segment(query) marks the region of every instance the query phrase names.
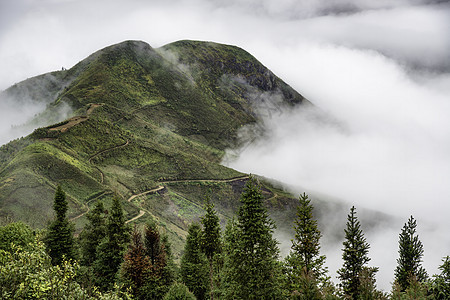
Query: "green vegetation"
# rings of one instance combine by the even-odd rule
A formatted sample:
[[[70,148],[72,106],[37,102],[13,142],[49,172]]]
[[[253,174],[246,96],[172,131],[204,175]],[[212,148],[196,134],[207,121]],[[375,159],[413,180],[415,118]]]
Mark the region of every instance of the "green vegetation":
[[[261,187],[252,176],[247,183],[241,197],[242,204],[235,217],[228,222],[224,240],[224,252],[220,253],[218,219],[210,202],[206,202],[206,212],[202,218],[203,230],[199,223],[192,223],[189,227],[184,253],[178,270],[172,259],[172,251],[165,235],[161,236],[155,223],[146,224],[143,235],[138,227],[134,226],[129,243],[129,230],[124,222],[123,210],[117,198],[113,202],[110,212],[103,211],[103,206],[99,201],[93,211],[88,214],[90,222],[86,225],[77,241],[83,250],[80,261],[69,257],[73,254],[73,247],[58,247],[58,261],[49,255],[55,256],[54,247],[45,247],[43,241],[53,234],[51,223],[47,232],[34,231],[24,223],[11,223],[0,228],[0,295],[2,299],[205,299],[209,298],[242,299],[370,299],[378,300],[395,299],[448,299],[450,287],[449,273],[449,257],[444,258],[440,274],[429,280],[420,281],[414,276],[409,276],[407,288],[403,291],[397,279],[390,296],[376,290],[375,272],[379,269],[366,267],[365,263],[370,260],[368,256],[368,245],[363,236],[353,206],[348,217],[344,247],[344,267],[338,272],[344,283],[339,290],[328,281],[327,270],[323,268],[324,256],[319,255],[319,239],[321,235],[312,216],[312,206],[306,194],[301,195],[294,226],[297,232],[292,247],[291,258],[283,262],[279,261],[277,242],[272,236],[274,225],[262,203]],[[63,191],[58,187],[55,198],[56,220],[67,220],[65,213],[67,206]],[[105,229],[106,235],[97,246],[85,242],[90,235],[97,244],[98,237],[93,230],[94,223]],[[207,271],[213,266],[217,267],[217,283],[210,291],[212,273]],[[412,217],[402,231],[402,235],[406,228],[416,228]],[[216,258],[213,264],[207,262],[210,257]],[[177,275],[185,284],[176,283]],[[357,293],[351,295],[353,284]],[[104,214],[108,215],[105,227]],[[88,255],[93,255],[95,259],[89,259]],[[282,273],[281,269],[290,271]]]
[[[442,272],[439,274],[434,276],[434,280],[431,288],[433,293],[434,294],[436,299],[441,300],[450,298],[450,257],[446,255],[446,257],[442,259],[443,263],[439,268]]]
[[[413,281],[417,281],[419,283],[426,281],[427,277],[426,270],[421,266],[423,253],[424,253],[423,246],[416,233],[416,226],[417,228],[416,220],[411,216],[409,220],[405,224],[399,236],[399,257],[397,260],[398,265],[395,271],[395,279],[402,292],[406,291]]]
[[[230,223],[225,234],[225,256],[223,280],[224,299],[281,299],[281,266],[278,260],[279,251],[276,240],[272,237],[275,227],[274,221],[270,219],[262,201],[263,198],[258,184],[255,178],[250,178],[246,185],[241,197],[241,206],[237,214],[237,220]]]
[[[201,247],[202,251],[206,256],[208,260],[209,266],[209,283],[210,299],[214,299],[214,292],[217,285],[214,281],[214,263],[218,261],[216,258],[220,256],[222,252],[221,230],[220,225],[220,220],[215,210],[213,205],[210,200],[210,196],[208,195],[205,202],[205,215],[201,218],[201,222],[203,229],[201,236]],[[220,264],[216,264],[216,268],[219,267],[217,271],[220,271]]]
[[[345,232],[345,240],[343,243],[344,248],[342,249],[343,253],[342,256],[344,263],[342,268],[338,270],[338,275],[340,279],[343,292],[345,296],[354,299],[359,299],[361,296],[361,280],[364,268],[367,268],[366,264],[371,260],[368,254],[370,246],[367,242],[362,231],[360,223],[356,215],[356,210],[353,205],[347,218],[347,222]],[[379,268],[372,268],[365,275],[373,278],[378,269]]]
[[[87,266],[91,266],[97,258],[97,248],[105,236],[106,232],[106,224],[105,209],[102,202],[97,202],[94,208],[87,215],[88,222],[85,226],[79,237],[80,242],[81,256],[81,261],[82,265]]]
[[[196,300],[196,298],[193,293],[189,291],[189,290],[184,284],[180,283],[174,283],[176,284],[172,285],[169,291],[162,300]]]
[[[208,298],[209,289],[208,276],[208,264],[206,256],[201,250],[201,245],[202,231],[200,225],[197,223],[192,223],[189,227],[185,245],[184,253],[181,259],[180,270],[181,280],[195,296],[198,300],[204,300]]]
[[[309,102],[272,73],[247,52],[237,47],[207,42],[180,41],[155,50],[143,42],[127,41],[98,51],[68,70],[59,71],[26,80],[5,91],[9,96],[29,97],[36,101],[48,101],[47,109],[30,123],[37,124],[39,120],[55,120],[53,124],[36,130],[29,136],[0,147],[0,219],[25,222],[37,228],[43,228],[52,217],[50,200],[58,184],[64,189],[68,203],[67,217],[74,222],[77,234],[87,222],[88,213],[98,200],[108,205],[112,200],[114,194],[118,194],[128,220],[143,213],[134,223],[155,222],[166,229],[174,244],[176,256],[180,257],[189,224],[192,219],[199,221],[204,208],[200,200],[209,188],[216,194],[211,200],[216,206],[222,226],[239,205],[239,197],[245,181],[221,181],[244,176],[244,174],[220,165],[225,149],[237,143],[237,132],[242,126],[259,120],[253,105],[263,95],[279,94],[284,101],[275,105],[291,105]],[[73,118],[61,121],[57,110],[68,105],[73,108]],[[146,194],[127,201],[132,196],[149,191],[163,185],[163,190]],[[287,207],[278,203],[279,198],[274,197],[269,206]]]
[[[344,279],[358,284],[357,296],[348,285],[341,290],[330,283],[319,251],[321,234],[313,217],[312,206],[305,193],[299,202],[288,193],[264,181],[220,165],[225,149],[237,145],[239,128],[260,120],[254,104],[274,96],[283,101],[272,104],[277,106],[309,105],[308,101],[272,73],[246,51],[234,46],[192,41],[179,41],[155,50],[143,42],[127,41],[98,51],[70,69],[42,75],[19,83],[4,92],[10,97],[29,98],[47,105],[47,109],[26,125],[41,124],[42,119],[49,126],[38,128],[30,135],[0,147],[0,223],[7,225],[0,227],[0,299],[193,299],[197,298],[252,299],[338,299],[338,295],[357,299],[386,299],[386,295],[376,290],[375,269],[363,265],[369,260],[366,243],[352,209],[352,222],[347,229],[345,266],[357,265],[355,281]],[[408,271],[407,282],[397,279],[390,299],[423,299],[428,296],[447,300],[449,293],[449,265],[447,257],[441,267],[442,273],[428,280]],[[291,260],[279,261],[277,241],[273,238],[275,223],[294,237]],[[414,235],[415,221],[400,236],[400,248],[416,247],[416,261],[420,261],[423,248]],[[319,215],[336,207],[332,202],[315,201],[314,214]],[[68,105],[72,108],[72,118],[63,121],[59,111]],[[399,263],[408,262],[409,253],[400,251]],[[408,269],[403,263],[398,274]],[[135,226],[130,238],[130,222]],[[204,205],[205,194],[211,196]],[[182,278],[186,284],[175,283]]]
[[[12,245],[15,245],[17,247],[25,248],[31,243],[35,240],[35,235],[32,229],[27,225],[21,222],[16,223],[10,223],[0,228],[0,250],[6,251],[10,251],[12,249]]]
[[[298,299],[321,299],[321,293],[319,289],[319,282],[323,287],[330,283],[327,277],[327,269],[324,265],[326,258],[324,255],[320,255],[320,239],[322,235],[318,228],[317,222],[312,216],[313,207],[308,197],[305,193],[299,197],[299,204],[297,208],[297,216],[294,222],[295,237],[292,241],[291,252],[286,258],[284,271],[287,278],[287,288],[290,295],[298,295]]]
[[[125,252],[124,261],[121,268],[121,278],[125,283],[131,290],[132,295],[137,298],[142,298],[142,288],[144,284],[144,277],[148,271],[152,266],[148,256],[145,255],[145,251],[144,244],[142,240],[141,233],[134,227],[131,236],[131,242],[126,253]]]
[[[103,290],[110,289],[115,280],[118,271],[123,260],[123,257],[129,242],[129,228],[126,226],[124,217],[122,207],[117,197],[114,197],[112,205],[106,224],[106,236],[96,248],[96,260],[92,263],[94,273],[96,277],[96,284]]]
[[[73,224],[70,223],[66,215],[68,205],[64,191],[58,185],[55,195],[54,203],[53,207],[55,212],[55,217],[48,227],[47,233],[44,239],[48,253],[51,258],[53,265],[60,265],[65,260],[75,259],[77,255],[76,254],[75,243],[73,235],[74,229]]]

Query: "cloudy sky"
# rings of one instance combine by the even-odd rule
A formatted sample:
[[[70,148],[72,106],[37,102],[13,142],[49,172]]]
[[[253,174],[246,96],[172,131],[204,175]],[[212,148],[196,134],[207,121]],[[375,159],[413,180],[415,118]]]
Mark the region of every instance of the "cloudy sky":
[[[239,156],[226,163],[240,170],[259,174],[341,199],[357,206],[370,208],[393,214],[405,221],[412,214],[417,218],[425,249],[425,265],[431,274],[435,272],[442,256],[450,254],[450,242],[445,230],[449,228],[450,194],[450,7],[448,1],[414,0],[183,0],[166,1],[134,0],[113,1],[109,0],[16,0],[0,2],[0,90],[29,77],[64,67],[68,68],[100,48],[129,39],[144,40],[155,48],[179,39],[207,40],[237,45],[247,50],[280,77],[315,104],[318,109],[288,111],[265,121],[269,135],[239,152]],[[379,285],[388,290],[395,265],[399,227],[391,232],[367,237],[372,246],[372,263],[381,267]],[[17,109],[8,111],[8,118],[1,118],[1,127],[9,127],[15,119],[14,113],[24,113]],[[333,254],[328,248],[332,268],[339,265],[339,251],[336,247]],[[389,252],[382,251],[390,246]],[[26,112],[31,116],[36,112]]]

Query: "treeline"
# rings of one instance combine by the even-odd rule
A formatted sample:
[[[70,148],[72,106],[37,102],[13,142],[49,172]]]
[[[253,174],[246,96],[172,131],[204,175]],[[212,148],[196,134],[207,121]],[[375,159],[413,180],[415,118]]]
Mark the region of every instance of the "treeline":
[[[44,232],[34,231],[24,223],[11,223],[0,228],[0,298],[6,299],[247,299],[450,299],[450,258],[445,256],[440,267],[441,273],[430,277],[422,266],[423,246],[416,233],[416,220],[411,216],[402,229],[399,238],[399,253],[393,286],[389,294],[377,289],[375,276],[379,267],[370,266],[369,245],[365,238],[354,206],[350,210],[347,220],[342,251],[343,266],[338,270],[338,285],[333,283],[325,266],[326,257],[320,253],[320,240],[322,235],[313,216],[313,207],[306,193],[300,196],[294,227],[295,231],[290,252],[285,259],[280,261],[278,243],[273,236],[275,224],[270,218],[264,206],[259,184],[255,178],[249,178],[241,197],[241,205],[235,216],[227,224],[225,230],[221,230],[218,216],[209,198],[205,202],[205,214],[199,223],[193,223],[189,227],[183,255],[179,266],[174,263],[171,247],[166,235],[161,234],[154,223],[146,224],[142,230],[126,225],[120,201],[115,197],[108,211],[100,201],[87,215],[87,223],[78,237],[74,238],[74,227],[67,218],[67,203],[64,192],[58,186],[54,201],[55,217]]]

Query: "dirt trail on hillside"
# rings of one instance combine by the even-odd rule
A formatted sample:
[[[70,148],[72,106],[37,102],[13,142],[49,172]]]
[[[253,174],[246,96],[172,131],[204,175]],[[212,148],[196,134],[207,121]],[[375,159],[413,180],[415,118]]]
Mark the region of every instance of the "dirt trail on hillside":
[[[193,182],[209,182],[222,183],[226,183],[243,180],[250,178],[247,175],[245,176],[227,179],[203,179],[197,180],[199,179],[185,180],[163,181],[159,182],[160,184],[181,183],[186,182],[184,183]],[[163,185],[160,185],[156,188],[154,188],[135,195],[133,195],[126,201],[130,202],[135,198],[141,196],[156,192],[161,190],[165,188]],[[127,223],[131,222],[142,217],[145,213],[146,212],[141,209],[140,214],[137,216],[125,222]]]
[[[89,203],[103,196],[109,192],[105,191],[104,192],[92,199],[87,202],[86,203],[85,205],[87,206],[87,210],[81,214],[70,219],[68,220],[70,221],[74,221],[79,218],[83,216],[89,212],[90,210]]]
[[[130,141],[128,140],[123,144],[122,144],[105,149],[100,151],[96,153],[91,156],[90,155],[89,161],[91,164],[91,160],[95,157],[109,151],[120,148],[124,147],[128,145],[129,145]]]
[[[103,184],[104,182],[104,176],[105,178],[103,171],[92,163],[92,159],[97,156],[106,152],[123,147],[127,146],[129,144],[129,140],[128,140],[123,144],[111,147],[107,149],[102,150],[89,157],[88,162],[90,163],[99,171],[101,176],[101,180],[100,183]]]
[[[163,181],[158,182],[161,184],[179,183],[200,182],[204,182],[202,183],[208,182],[223,183],[227,183],[237,181],[244,180],[249,178],[249,176],[244,176],[240,177],[227,179],[193,179],[183,180]],[[148,194],[159,191],[165,188],[163,185],[160,185],[156,188],[154,188],[135,195],[133,195],[126,201],[131,202],[134,198]]]
[[[140,193],[140,194],[133,195],[126,201],[130,202],[135,198],[141,196],[154,192],[156,192],[160,190],[164,189],[164,186],[159,186],[156,188],[154,188],[150,190]]]
[[[139,214],[131,219],[126,221],[125,224],[126,222],[126,224],[136,220],[143,216],[145,213],[145,211],[144,210],[140,210]]]
[[[181,180],[165,181],[161,181],[158,183],[163,184],[178,183],[199,182],[206,182],[225,183],[237,181],[244,180],[249,178],[249,176],[241,176],[243,177],[239,177],[227,179],[195,179]],[[133,195],[126,201],[131,202],[134,198],[148,194],[159,191],[165,188],[163,185],[160,185],[156,188],[154,188],[135,195]]]
[[[196,179],[180,180],[176,180],[160,181],[159,183],[163,184],[178,183],[185,183],[194,182],[205,183],[209,182],[222,183],[226,183],[243,180],[249,179],[249,176],[245,175],[247,176],[238,177],[227,179]]]
[[[65,132],[69,129],[89,119],[90,114],[94,111],[94,109],[103,105],[105,105],[101,103],[99,104],[93,103],[91,103],[89,108],[87,110],[86,115],[82,116],[76,116],[68,119],[66,123],[62,125],[55,127],[49,129],[49,131],[56,131]]]
[[[227,179],[192,179],[182,180],[164,181],[158,182],[161,184],[180,183],[200,182],[225,183],[233,182],[242,180],[246,180],[250,177],[246,175],[244,176]],[[163,190],[166,186],[160,185],[158,187],[145,191],[141,193],[130,196],[127,200],[129,202],[138,197],[157,192]],[[106,191],[95,198],[90,200],[86,203],[87,209],[84,213],[70,219],[70,221],[74,221],[88,213],[90,210],[89,203],[97,199],[107,193]],[[140,213],[136,216],[126,221],[127,224],[138,219],[145,215],[145,211],[141,207]],[[127,145],[128,141],[127,143],[108,149],[109,150],[119,147]],[[94,156],[104,152],[107,150],[104,150],[94,155]],[[279,196],[275,194],[274,198]],[[103,172],[102,175],[102,182],[103,180]]]
[[[273,196],[265,200],[266,201],[271,201],[279,197],[279,195],[275,193],[273,193],[272,192]]]

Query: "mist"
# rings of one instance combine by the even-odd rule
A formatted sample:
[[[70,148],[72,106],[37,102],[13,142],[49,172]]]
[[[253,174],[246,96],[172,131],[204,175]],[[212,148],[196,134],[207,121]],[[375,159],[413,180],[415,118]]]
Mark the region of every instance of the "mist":
[[[430,273],[436,273],[442,257],[447,255],[450,247],[450,239],[444,235],[449,224],[448,219],[450,187],[446,182],[450,175],[450,119],[446,118],[450,112],[450,104],[446,86],[440,83],[447,77],[435,74],[424,79],[396,61],[374,52],[327,45],[309,44],[282,55],[299,55],[302,59],[296,74],[296,85],[306,87],[302,92],[317,106],[288,109],[271,115],[263,114],[262,122],[265,134],[258,137],[248,137],[249,130],[244,128],[241,133],[242,141],[253,141],[238,149],[230,149],[224,161],[227,166],[243,171],[270,177],[290,185],[299,185],[303,188],[291,188],[293,194],[321,192],[354,206],[384,212],[405,222],[411,214],[418,220],[420,237],[425,241],[425,265]],[[397,222],[369,232],[366,236],[372,247],[371,255],[373,264],[380,267],[379,286],[389,290],[397,255],[399,234],[403,223]],[[336,270],[340,266],[341,244],[331,243],[325,233],[323,249],[329,258],[330,270]],[[323,220],[329,220],[329,216],[321,220],[323,228],[336,228],[336,223]],[[342,232],[345,226],[347,212],[339,212]],[[359,217],[362,224],[374,221],[369,216]]]
[[[342,264],[341,255],[342,239],[336,238],[330,228],[344,229],[347,215],[351,205],[355,205],[370,245],[370,265],[380,267],[377,284],[389,291],[396,263],[398,234],[411,213],[417,219],[419,235],[425,250],[424,264],[429,274],[436,273],[442,257],[449,254],[448,222],[446,214],[449,210],[450,140],[450,6],[448,1],[414,0],[369,0],[267,1],[248,0],[104,1],[63,1],[47,0],[39,1],[19,0],[0,4],[0,89],[4,89],[26,78],[64,67],[68,68],[95,51],[108,45],[131,39],[141,39],[155,48],[179,39],[206,40],[236,45],[247,50],[276,74],[313,103],[315,107],[280,110],[263,116],[264,135],[239,149],[229,149],[224,163],[243,172],[259,174],[298,187],[290,189],[295,195],[305,191],[318,199],[326,197],[344,203],[349,207],[321,219],[321,229],[324,233],[322,246],[332,275]],[[12,109],[13,100],[7,100],[0,108],[8,112],[2,118],[1,129],[6,130],[37,113],[43,106]],[[392,216],[392,222],[375,227],[368,226],[380,216],[365,211],[378,211]],[[288,250],[290,237],[280,232],[283,249]],[[245,142],[254,130],[245,127],[240,134]]]
[[[64,87],[70,84],[71,80],[63,80],[51,74],[44,74],[44,75],[28,79],[27,81],[19,82],[8,89],[0,93],[0,145],[5,144],[12,140],[23,137],[31,133],[37,128],[46,126],[63,120],[67,118],[72,114],[73,110],[69,105],[64,102],[50,106],[55,100]],[[50,108],[53,113],[43,116],[42,113]]]
[[[0,106],[0,146],[10,141],[24,136],[32,132],[33,128],[24,128],[21,126],[30,121],[35,116],[41,112],[45,109],[45,104],[41,103],[35,103],[31,102],[17,104],[15,100],[11,98],[7,97],[1,97]]]

